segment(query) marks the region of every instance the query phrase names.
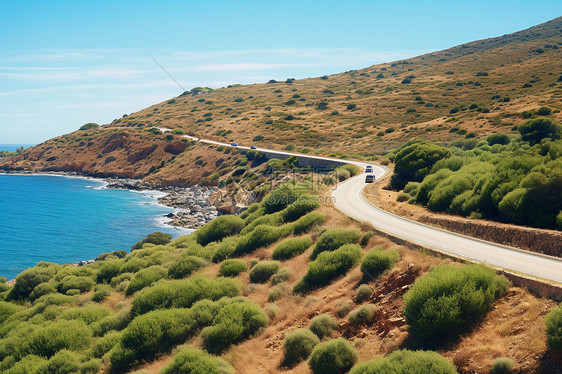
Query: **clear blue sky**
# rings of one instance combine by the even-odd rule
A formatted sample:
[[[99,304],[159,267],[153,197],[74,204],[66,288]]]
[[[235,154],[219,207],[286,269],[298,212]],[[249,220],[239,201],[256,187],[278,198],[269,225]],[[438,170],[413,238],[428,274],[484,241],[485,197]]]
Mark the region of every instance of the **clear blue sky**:
[[[196,86],[222,87],[229,84],[265,82],[270,79],[301,78],[339,72],[446,48],[466,42],[501,35],[530,27],[562,15],[561,1],[486,1],[476,0],[469,2],[441,1],[424,2],[418,1],[269,1],[104,1],[23,1],[3,1],[0,7],[0,143],[36,143],[73,130],[87,122],[108,123],[113,119],[180,94],[183,90],[162,71],[147,53],[154,57],[186,90]]]

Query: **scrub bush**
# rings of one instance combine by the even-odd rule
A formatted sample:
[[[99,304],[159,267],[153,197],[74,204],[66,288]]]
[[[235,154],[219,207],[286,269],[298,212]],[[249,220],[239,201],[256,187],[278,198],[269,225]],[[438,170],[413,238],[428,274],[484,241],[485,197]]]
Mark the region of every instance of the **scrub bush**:
[[[289,281],[293,273],[292,273],[291,269],[284,267],[286,268],[282,268],[275,273],[271,278],[271,281],[272,285],[275,285]]]
[[[394,159],[395,165],[395,169],[391,179],[391,187],[398,190],[403,189],[407,182],[412,181],[421,182],[425,176],[429,173],[434,164],[438,161],[451,155],[450,151],[444,148],[434,144],[421,142],[406,146],[396,153]]]
[[[89,291],[94,287],[95,283],[93,279],[89,277],[80,277],[71,275],[63,278],[57,287],[58,291],[62,293],[66,293],[67,291],[76,289],[80,291],[81,293]]]
[[[320,225],[326,221],[326,217],[324,214],[317,212],[311,212],[302,217],[297,220],[292,224],[293,230],[294,235],[299,235],[305,233],[309,231],[313,228]]]
[[[94,304],[91,305],[79,306],[71,308],[65,310],[59,315],[59,319],[64,320],[78,320],[83,322],[89,325],[102,319],[110,315],[112,310],[105,306]]]
[[[346,244],[357,243],[361,237],[361,234],[359,230],[336,227],[337,228],[331,228],[327,230],[319,237],[311,255],[309,259],[314,260],[321,253],[327,251],[333,251],[337,249]]]
[[[514,362],[510,359],[506,357],[501,357],[494,360],[493,365],[490,371],[490,374],[507,374],[512,373],[513,365],[514,367]]]
[[[373,289],[368,285],[367,284],[363,284],[357,288],[356,292],[356,296],[355,298],[357,303],[361,303],[368,300],[373,293]],[[362,263],[363,264],[364,262],[364,258]]]
[[[194,234],[198,243],[203,246],[214,241],[218,241],[230,236],[237,234],[244,226],[244,222],[240,217],[232,215],[223,215],[207,223],[198,229]]]
[[[308,329],[297,329],[287,334],[283,344],[284,352],[284,357],[283,364],[287,366],[291,366],[299,362],[307,359],[310,355],[313,349],[320,341],[314,333]]]
[[[217,357],[215,357],[202,350],[189,347],[183,349],[174,356],[173,360],[160,371],[160,374],[234,374],[234,370],[229,363]]]
[[[94,294],[92,297],[92,301],[96,302],[100,302],[102,301],[111,294],[112,290],[111,286],[103,284],[99,285],[96,285],[94,289]]]
[[[207,265],[207,261],[199,257],[191,255],[187,252],[184,252],[181,256],[175,263],[171,265],[168,271],[169,276],[176,279],[180,279],[190,275],[195,271]]]
[[[114,330],[119,331],[125,328],[130,323],[131,319],[130,310],[123,310],[116,313],[117,314],[110,315],[98,321],[91,324],[90,327],[92,329],[94,336],[102,336],[109,331]]]
[[[308,198],[300,197],[298,201],[288,206],[280,212],[280,216],[285,223],[290,222],[296,221],[296,220],[318,208],[321,205],[314,198],[310,197]]]
[[[519,126],[518,129],[524,141],[528,141],[532,144],[540,143],[542,139],[550,138],[552,140],[561,139],[562,135],[562,126],[551,119],[547,118],[538,118],[527,121]]]
[[[241,341],[258,332],[268,324],[268,318],[264,311],[256,304],[250,301],[245,300],[240,302],[228,304],[222,308],[213,320],[212,325],[203,329],[201,335],[205,347],[209,352],[220,353],[231,345]]]
[[[106,334],[98,340],[95,343],[91,349],[91,355],[95,358],[101,358],[115,346],[120,342],[121,338],[121,333],[116,331],[111,331]]]
[[[358,364],[351,370],[349,374],[393,374],[397,373],[420,374],[458,374],[455,365],[448,359],[443,357],[436,352],[430,351],[420,351],[398,350],[385,357],[379,358]]]
[[[103,263],[98,272],[97,277],[97,283],[109,283],[112,279],[114,277],[120,274],[120,269],[123,262],[116,260],[107,260],[103,262]]]
[[[442,265],[433,268],[426,274],[416,280],[412,287],[403,297],[405,306],[404,313],[412,333],[424,343],[438,343],[451,335],[456,334],[469,327],[484,315],[494,301],[498,299],[507,289],[509,285],[508,281],[502,276],[496,276],[493,270],[481,265],[452,266],[448,265]]]
[[[196,276],[185,280],[162,281],[151,287],[141,290],[136,296],[132,303],[132,308],[131,313],[134,315],[140,315],[156,309],[177,308],[188,308],[197,301],[202,299],[217,300],[224,296],[233,297],[237,295],[241,287],[240,283],[233,279],[227,278],[208,278],[200,276]]]
[[[363,304],[358,308],[353,311],[348,315],[348,319],[351,324],[356,326],[365,325],[369,325],[373,324],[376,315],[377,307],[373,304]]]
[[[61,350],[48,360],[47,364],[47,368],[46,372],[51,373],[63,374],[67,374],[79,372],[81,366],[82,356],[74,352],[67,350]]]
[[[253,266],[250,272],[250,281],[253,283],[264,283],[268,281],[271,277],[273,275],[278,271],[280,267],[280,263],[277,261],[262,261]]]
[[[134,277],[129,284],[125,292],[125,296],[129,296],[138,291],[146,287],[151,285],[157,281],[163,278],[167,275],[168,271],[160,266],[152,266],[148,268],[143,269],[136,273]]]
[[[275,249],[273,253],[273,260],[284,260],[292,258],[305,252],[312,244],[312,240],[306,236],[301,238],[291,238],[284,241],[279,244]]]
[[[212,262],[217,263],[227,259],[231,257],[235,250],[238,243],[238,239],[239,238],[235,237],[225,239],[218,244],[212,256]]]
[[[270,292],[268,295],[268,300],[269,302],[273,302],[278,300],[285,296],[290,290],[290,288],[287,283],[281,283],[271,287]]]
[[[322,339],[331,337],[334,330],[338,325],[338,321],[328,313],[325,313],[312,318],[309,328],[319,339]]]
[[[279,227],[275,227],[266,225],[259,225],[249,233],[240,237],[232,256],[239,256],[250,253],[258,248],[267,246],[290,234],[292,227],[285,225]]]
[[[134,244],[131,249],[133,250],[140,249],[144,246],[143,245],[148,243],[158,245],[164,245],[169,243],[172,239],[172,235],[160,232],[155,232],[150,234],[149,234],[142,240],[141,241]]]
[[[386,250],[382,250],[382,247],[377,247],[369,252],[362,260],[361,265],[361,270],[365,278],[373,279],[377,277],[385,271],[390,270],[394,265],[400,258],[399,254],[396,250],[392,249]]]
[[[506,134],[500,133],[496,133],[489,135],[486,140],[490,146],[494,145],[495,144],[505,145],[510,143],[510,139],[509,138]]]
[[[328,284],[336,278],[344,274],[350,269],[359,263],[361,256],[361,248],[355,244],[347,244],[334,251],[320,253],[317,259],[308,263],[308,271],[304,276],[294,287],[293,291],[299,293],[305,292]]]
[[[560,305],[558,308],[554,309],[548,313],[545,319],[546,328],[547,336],[547,343],[550,348],[557,351],[562,351],[562,308]]]
[[[309,366],[314,374],[337,374],[344,373],[350,370],[357,360],[358,356],[357,352],[349,342],[343,338],[339,338],[320,343],[313,349],[309,362]]]
[[[223,261],[219,269],[219,273],[223,276],[228,277],[233,277],[247,270],[247,266],[246,262],[240,259],[232,259]]]

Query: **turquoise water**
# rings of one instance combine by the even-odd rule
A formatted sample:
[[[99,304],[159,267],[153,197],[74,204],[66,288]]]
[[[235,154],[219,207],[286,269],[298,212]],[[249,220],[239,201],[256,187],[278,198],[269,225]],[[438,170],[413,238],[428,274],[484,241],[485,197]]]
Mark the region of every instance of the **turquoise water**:
[[[97,257],[100,253],[122,249],[129,250],[130,246],[152,232],[159,231],[170,233],[176,237],[190,231],[174,228],[164,225],[161,219],[163,215],[174,210],[157,204],[153,192],[141,193],[123,190],[103,189],[104,183],[98,180],[44,175],[0,175],[0,275],[12,279],[23,270],[34,265],[40,261],[48,261],[58,263],[72,263]]]

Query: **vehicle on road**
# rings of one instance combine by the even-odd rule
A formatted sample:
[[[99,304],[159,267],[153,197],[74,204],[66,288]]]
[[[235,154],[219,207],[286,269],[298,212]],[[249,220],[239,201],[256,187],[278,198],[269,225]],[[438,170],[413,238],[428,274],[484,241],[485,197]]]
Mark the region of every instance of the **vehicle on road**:
[[[365,179],[365,183],[373,183],[375,180],[375,176],[373,174],[370,174],[366,175]]]
[[[231,145],[232,147],[236,147],[239,145],[236,143],[232,143]]]
[[[372,173],[373,171],[373,166],[371,165],[367,165],[365,169],[365,173]]]
[[[254,150],[257,149],[253,144],[251,147],[250,145],[250,149]]]

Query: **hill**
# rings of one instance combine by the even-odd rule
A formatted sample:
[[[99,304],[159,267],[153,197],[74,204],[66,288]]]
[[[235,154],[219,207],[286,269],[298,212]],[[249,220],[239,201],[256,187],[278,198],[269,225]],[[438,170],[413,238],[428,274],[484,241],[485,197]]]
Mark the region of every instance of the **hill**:
[[[199,182],[210,171],[191,167],[197,156],[222,158],[215,150],[197,146],[201,153],[190,148],[190,155],[175,155],[162,151],[167,144],[178,140],[145,132],[155,126],[179,129],[200,137],[280,149],[372,159],[407,140],[418,138],[444,143],[468,137],[481,138],[495,132],[515,134],[514,126],[523,122],[533,110],[546,106],[552,109],[552,118],[560,123],[562,104],[562,16],[543,24],[508,35],[464,44],[445,50],[407,59],[324,77],[246,85],[233,85],[222,89],[195,88],[179,96],[116,120],[100,129],[83,130],[50,140],[0,164],[2,170],[70,170],[92,175],[112,175],[165,180],[164,184],[190,184]],[[144,158],[138,151],[153,146],[160,143],[158,150]]]

